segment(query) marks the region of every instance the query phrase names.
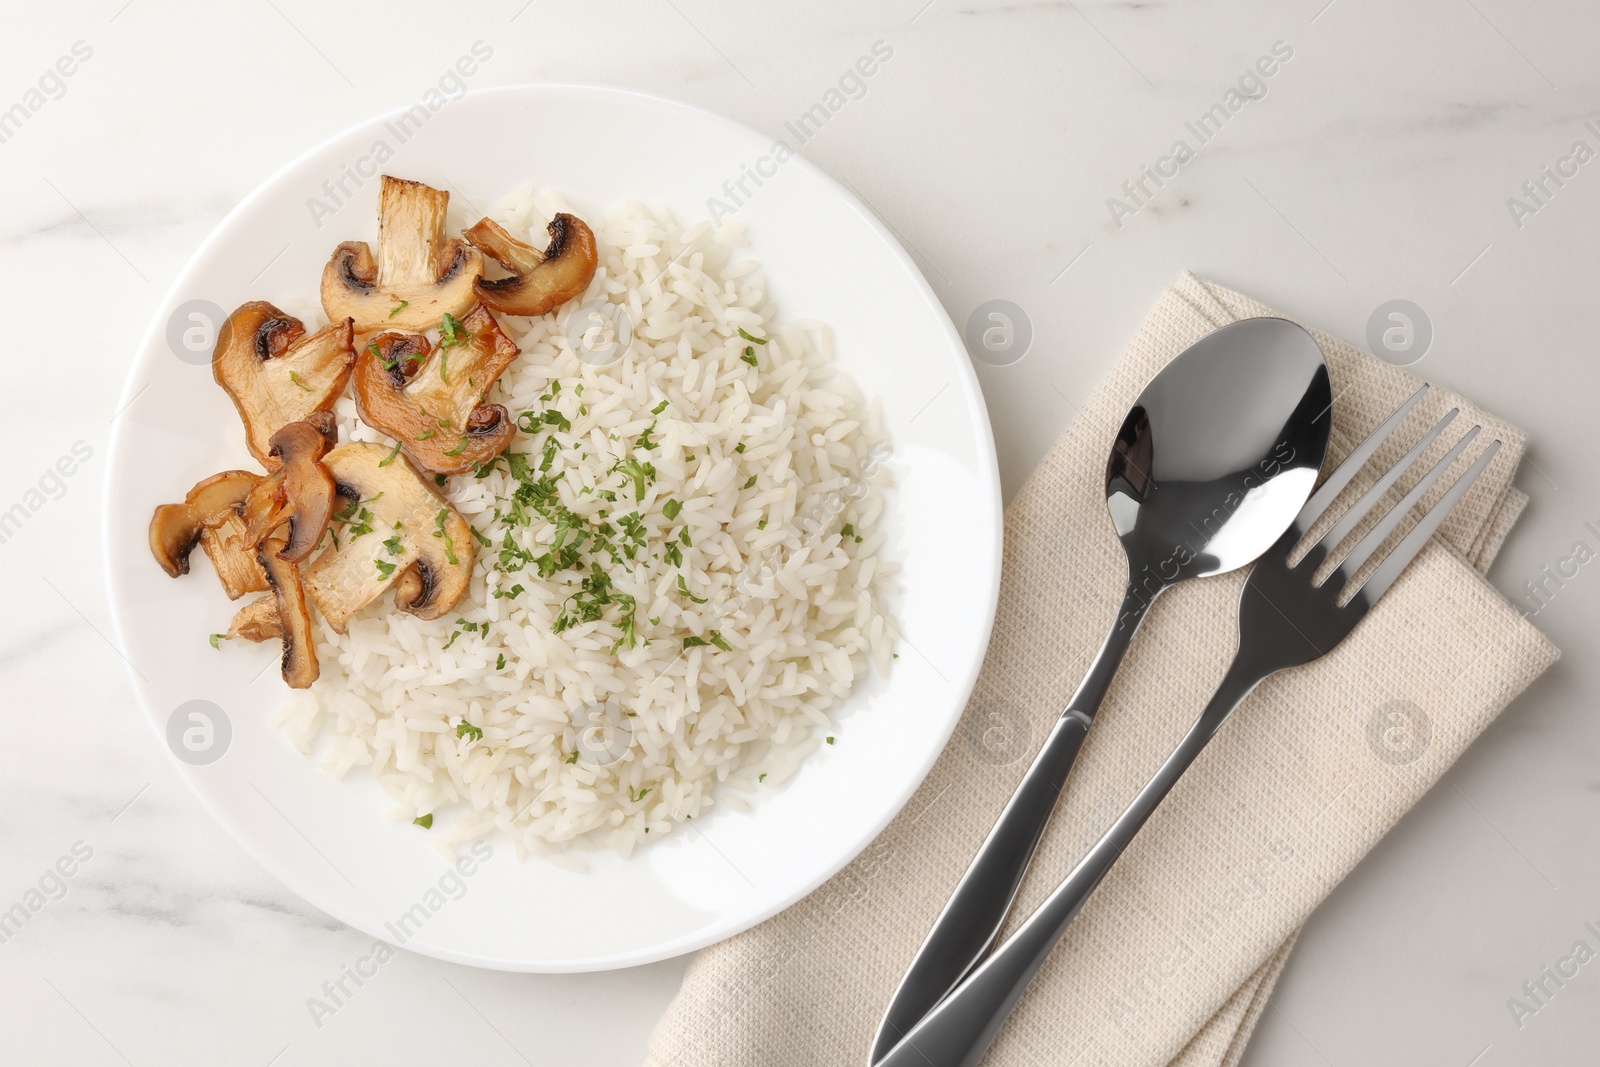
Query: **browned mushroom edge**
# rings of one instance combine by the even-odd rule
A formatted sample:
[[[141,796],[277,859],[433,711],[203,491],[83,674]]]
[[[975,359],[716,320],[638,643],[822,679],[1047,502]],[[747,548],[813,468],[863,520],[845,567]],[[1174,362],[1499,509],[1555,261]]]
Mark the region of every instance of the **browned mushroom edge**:
[[[266,574],[275,605],[282,639],[281,672],[284,680],[291,688],[302,689],[309,687],[319,676],[320,669],[314,645],[311,621],[297,564],[283,558],[284,541],[277,537],[268,537],[257,549],[257,558]]]
[[[518,239],[486,217],[463,233],[466,240],[511,273],[511,277],[496,279],[479,278],[473,285],[478,299],[491,310],[504,314],[532,317],[546,314],[586,290],[599,264],[594,233],[583,221],[569,214],[559,213],[546,228],[552,241],[543,253]]]
[[[288,424],[271,437],[271,451],[281,466],[254,487],[243,507],[246,543],[257,546],[274,531],[287,527],[281,558],[295,563],[309,557],[326,529],[333,513],[336,491],[333,478],[319,460],[329,451],[332,420],[330,416]]]

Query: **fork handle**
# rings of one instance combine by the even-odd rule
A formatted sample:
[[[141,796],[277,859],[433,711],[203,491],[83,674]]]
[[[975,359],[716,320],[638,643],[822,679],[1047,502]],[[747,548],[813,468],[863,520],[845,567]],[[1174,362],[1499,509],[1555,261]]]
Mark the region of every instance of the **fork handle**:
[[[1111,629],[1090,668],[932,928],[891,1001],[875,1039],[870,1062],[876,1062],[984,958],[997,937],[1093,719],[1154,596],[1130,583]]]
[[[875,1063],[877,1067],[976,1067],[999,1029],[1080,909],[1135,835],[1239,703],[1270,671],[1236,657],[1209,704],[1172,754],[1101,839],[1013,935],[911,1029],[903,1040]]]

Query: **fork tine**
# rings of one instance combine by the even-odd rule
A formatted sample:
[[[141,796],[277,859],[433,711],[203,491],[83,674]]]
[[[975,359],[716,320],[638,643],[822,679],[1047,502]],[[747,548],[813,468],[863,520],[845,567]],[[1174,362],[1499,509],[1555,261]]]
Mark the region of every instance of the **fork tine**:
[[[1350,507],[1340,519],[1317,543],[1326,551],[1331,552],[1367,515],[1383,496],[1457,416],[1459,408],[1452,408],[1402,457],[1394,464]]]
[[[1488,445],[1472,465],[1413,527],[1354,594],[1365,599],[1370,604],[1381,598],[1480,475],[1501,447],[1502,442],[1497,440]]]
[[[1438,461],[1414,485],[1360,540],[1343,559],[1335,573],[1341,584],[1353,578],[1370,556],[1407,516],[1412,508],[1470,444],[1481,431],[1481,427],[1474,426]]]
[[[1404,417],[1429,389],[1429,385],[1424,383],[1360,444],[1347,457],[1329,476],[1327,480],[1310,497],[1297,515],[1294,528],[1301,536],[1308,530],[1396,428]]]

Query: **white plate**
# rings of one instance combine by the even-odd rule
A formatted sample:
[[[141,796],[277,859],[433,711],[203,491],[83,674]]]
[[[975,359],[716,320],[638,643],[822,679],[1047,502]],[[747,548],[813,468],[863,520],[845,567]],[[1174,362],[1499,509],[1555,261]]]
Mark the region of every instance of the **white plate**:
[[[987,640],[999,586],[1000,488],[985,408],[962,342],[924,279],[885,228],[854,198],[800,157],[775,165],[772,140],[713,114],[641,93],[545,84],[478,92],[446,104],[401,138],[386,115],[338,135],[278,172],[229,214],[182,272],[145,336],[128,379],[111,446],[105,505],[106,566],[113,617],[142,708],[176,766],[214,816],[276,877],[318,908],[378,938],[461,964],[525,971],[583,971],[646,963],[703,947],[766,919],[817,887],[861,851],[909,798],[950,736],[974,680]],[[491,840],[495,855],[466,876],[452,871],[419,830],[383,818],[392,804],[376,783],[359,772],[340,782],[294,751],[267,721],[287,693],[274,667],[277,646],[209,648],[205,635],[226,629],[232,611],[199,551],[190,577],[171,580],[154,564],[144,536],[152,509],[219,469],[252,468],[232,404],[210,376],[208,318],[254,298],[293,308],[315,301],[322,266],[339,240],[375,238],[378,145],[393,153],[380,170],[437,185],[482,206],[528,182],[560,190],[579,210],[606,208],[627,197],[668,206],[683,223],[707,216],[709,196],[733,206],[723,185],[749,172],[772,172],[738,207],[783,318],[815,317],[834,327],[839,360],[867,395],[881,395],[893,448],[888,555],[902,562],[901,641],[891,680],[863,685],[838,714],[837,745],[821,747],[794,779],[743,814],[720,808],[624,861],[608,853],[581,853],[589,869],[579,874],[538,859],[516,862],[509,842]],[[197,699],[220,708],[205,765],[169,738],[169,724],[197,727],[179,707]]]

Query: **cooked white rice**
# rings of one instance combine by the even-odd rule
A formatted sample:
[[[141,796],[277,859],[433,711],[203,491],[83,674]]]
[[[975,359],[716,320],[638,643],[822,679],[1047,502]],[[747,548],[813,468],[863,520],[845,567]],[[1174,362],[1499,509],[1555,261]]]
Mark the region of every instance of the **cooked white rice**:
[[[518,847],[572,867],[581,861],[554,852],[575,845],[629,851],[721,803],[743,808],[747,796],[782,783],[836,729],[829,716],[870,665],[887,674],[894,637],[882,601],[893,565],[878,560],[887,443],[875,409],[864,406],[851,382],[831,366],[829,330],[814,320],[779,323],[757,263],[734,259],[743,224],[678,226],[666,213],[630,203],[595,225],[602,262],[586,295],[541,320],[503,319],[522,352],[488,398],[516,413],[557,409],[572,424],[550,469],[564,506],[596,523],[639,512],[649,536],[639,559],[607,568],[617,591],[635,597],[637,645],[617,648],[619,607],[557,634],[551,627],[586,571],[565,570],[542,580],[531,565],[510,574],[496,569],[504,537],[540,556],[556,535],[550,522],[510,527],[499,518],[519,484],[500,462],[486,478],[451,478],[450,500],[495,548],[478,548],[472,589],[449,617],[428,623],[394,610],[387,597],[353,621],[346,636],[320,626],[321,679],[274,717],[303,753],[313,747],[332,774],[367,767],[399,803],[391,817],[406,821],[438,812],[432,833],[445,851],[499,827]],[[584,315],[572,333],[602,347],[616,333],[582,311],[602,300],[627,309],[634,329],[626,354],[608,363],[580,359],[568,339],[569,318]],[[549,217],[570,207],[526,189],[491,212],[511,232],[541,246]],[[388,440],[359,421],[349,397],[337,407],[344,439]],[[615,462],[632,457],[656,470],[641,502]],[[540,462],[547,428],[519,435],[510,448]],[[677,566],[662,551],[681,527],[689,532]],[[750,346],[739,329],[769,342]]]

